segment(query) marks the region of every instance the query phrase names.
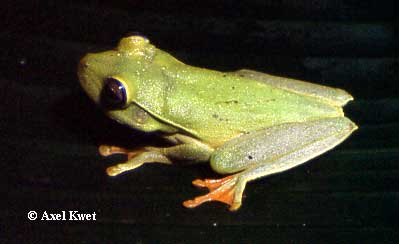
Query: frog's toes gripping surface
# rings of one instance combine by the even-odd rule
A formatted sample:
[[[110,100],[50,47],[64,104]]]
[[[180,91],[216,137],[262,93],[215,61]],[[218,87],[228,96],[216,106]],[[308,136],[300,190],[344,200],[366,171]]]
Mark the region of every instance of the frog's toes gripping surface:
[[[128,159],[128,160],[132,158],[136,155],[143,151],[141,150],[129,150],[125,148],[109,145],[100,145],[99,147],[99,151],[100,155],[105,157],[110,156],[116,154],[126,154]],[[127,170],[129,170],[134,168],[130,167],[129,169],[126,169],[126,168],[125,164],[117,164],[106,169],[106,173],[110,176],[115,176],[120,174]],[[141,165],[137,165],[136,167],[137,167]]]
[[[115,165],[107,168],[106,171],[109,176],[115,176],[127,171],[132,170],[139,167],[145,163],[153,162],[169,164],[171,163],[168,158],[161,154],[157,148],[147,147],[139,149],[131,150],[125,148],[114,146],[104,145],[99,146],[99,151],[102,156],[109,156],[115,154],[126,154],[128,159],[126,162]]]
[[[221,179],[207,179],[203,180],[197,179],[192,182],[195,186],[200,187],[207,187],[211,193],[201,196],[197,197],[194,199],[183,202],[183,205],[188,208],[192,208],[196,207],[201,204],[210,201],[217,201],[225,203],[229,205],[231,211],[235,211],[241,206],[241,202],[243,191],[245,187],[246,182],[242,180],[239,174],[231,175]]]
[[[126,154],[128,158],[129,159],[140,153],[141,153],[145,150],[140,149],[136,150],[131,150],[124,148],[116,146],[108,145],[100,145],[98,150],[99,150],[100,155],[105,157],[110,156],[116,154]]]

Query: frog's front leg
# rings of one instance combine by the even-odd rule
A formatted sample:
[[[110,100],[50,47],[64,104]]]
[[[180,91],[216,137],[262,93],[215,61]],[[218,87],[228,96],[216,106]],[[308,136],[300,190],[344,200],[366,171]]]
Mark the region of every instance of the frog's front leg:
[[[103,145],[99,147],[100,154],[103,156],[108,156],[114,154],[126,154],[128,159],[127,161],[107,168],[106,173],[111,176],[115,176],[127,171],[132,170],[146,163],[156,163],[171,164],[175,160],[184,160],[196,162],[205,162],[209,161],[210,156],[214,150],[210,147],[191,137],[178,134],[165,136],[165,139],[177,145],[163,148],[159,147],[145,147],[135,150],[131,150],[119,147]]]
[[[299,123],[286,123],[247,134],[234,139],[217,149],[211,157],[211,165],[214,170],[223,174],[237,173],[219,180],[194,180],[193,184],[200,187],[206,187],[210,190],[209,194],[184,202],[184,206],[191,208],[199,205],[207,201],[219,201],[230,205],[230,210],[235,210],[239,208],[241,204],[242,195],[247,182],[264,176],[287,170],[303,163],[315,157],[332,148],[341,142],[357,128],[355,124],[345,117],[337,117]]]

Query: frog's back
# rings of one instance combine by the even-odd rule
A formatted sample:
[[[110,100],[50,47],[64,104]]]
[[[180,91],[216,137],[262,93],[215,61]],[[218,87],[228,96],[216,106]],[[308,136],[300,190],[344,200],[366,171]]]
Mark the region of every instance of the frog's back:
[[[261,129],[283,123],[308,121],[323,117],[335,117],[343,115],[341,107],[332,106],[312,97],[305,96],[271,86],[262,82],[231,74],[192,67],[188,67],[189,70],[181,70],[175,76],[168,86],[165,102],[162,113],[165,118],[184,130],[211,144],[219,145],[228,140],[240,134]]]

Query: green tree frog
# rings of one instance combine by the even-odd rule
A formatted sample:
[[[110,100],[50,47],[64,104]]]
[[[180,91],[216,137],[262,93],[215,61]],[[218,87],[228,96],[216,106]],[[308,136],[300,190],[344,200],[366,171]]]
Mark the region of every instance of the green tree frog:
[[[345,117],[342,108],[347,102],[353,99],[351,95],[342,90],[244,69],[232,72],[222,72],[190,66],[181,62],[168,53],[152,45],[147,38],[135,35],[121,39],[116,49],[97,53],[90,53],[81,59],[78,69],[78,74],[81,85],[89,97],[103,108],[107,116],[134,129],[146,132],[156,132],[170,143],[171,147],[158,147],[146,146],[135,150],[112,146],[101,145],[99,149],[103,156],[119,153],[127,154],[127,161],[108,168],[107,175],[115,176],[138,167],[146,163],[157,163],[170,164],[177,161],[208,162],[215,172],[229,176],[219,179],[193,180],[195,186],[209,188],[208,194],[183,202],[184,207],[192,208],[208,201],[218,201],[228,204],[231,210],[237,210],[241,205],[244,188],[249,181],[295,167],[331,149],[348,137],[357,127],[352,121]]]

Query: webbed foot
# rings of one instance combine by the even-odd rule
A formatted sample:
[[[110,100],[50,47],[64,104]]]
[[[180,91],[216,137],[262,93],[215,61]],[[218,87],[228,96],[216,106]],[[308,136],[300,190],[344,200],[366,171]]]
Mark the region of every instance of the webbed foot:
[[[246,182],[238,175],[233,175],[220,179],[207,179],[203,180],[197,179],[192,182],[194,186],[201,187],[207,187],[211,193],[201,196],[197,197],[192,200],[188,200],[182,203],[186,208],[192,208],[196,207],[205,202],[212,201],[217,201],[222,202],[230,206],[229,210],[234,211],[238,209],[241,205],[242,195]]]

